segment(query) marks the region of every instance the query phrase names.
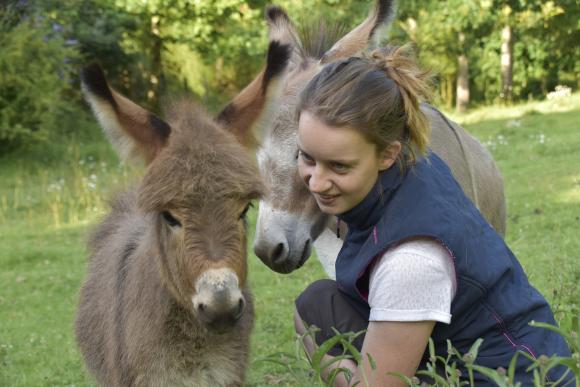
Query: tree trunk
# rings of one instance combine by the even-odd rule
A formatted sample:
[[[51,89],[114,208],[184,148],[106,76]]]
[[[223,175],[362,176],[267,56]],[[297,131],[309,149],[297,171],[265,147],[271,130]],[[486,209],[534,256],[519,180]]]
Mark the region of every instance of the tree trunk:
[[[446,78],[442,76],[441,76],[438,83],[437,90],[439,94],[440,100],[445,104],[447,100],[446,89]]]
[[[453,105],[453,100],[454,92],[453,94],[454,82],[454,78],[451,74],[446,77],[447,81],[447,98],[446,105],[448,109],[452,109]]]
[[[151,36],[152,40],[151,53],[151,73],[149,79],[149,90],[147,95],[149,104],[153,109],[154,111],[158,111],[159,106],[159,94],[161,93],[164,86],[164,79],[162,63],[162,58],[163,42],[160,33],[160,16],[154,14],[151,18]]]
[[[513,88],[513,50],[512,31],[510,25],[505,25],[502,30],[501,40],[502,38],[501,49],[501,71],[502,87],[500,96],[505,103],[511,103],[513,98],[512,92]]]
[[[457,76],[456,99],[456,111],[462,113],[466,111],[469,104],[470,93],[469,90],[469,68],[468,59],[465,53],[464,47],[465,39],[465,35],[462,31],[459,34],[459,41],[462,52],[458,58],[458,72]]]

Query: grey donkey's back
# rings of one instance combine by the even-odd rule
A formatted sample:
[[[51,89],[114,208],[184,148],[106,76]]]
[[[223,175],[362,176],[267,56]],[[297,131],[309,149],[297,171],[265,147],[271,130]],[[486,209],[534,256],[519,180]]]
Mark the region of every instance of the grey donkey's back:
[[[466,194],[474,203],[487,220],[501,236],[506,234],[506,205],[504,193],[503,180],[499,171],[490,153],[483,147],[481,143],[460,126],[447,118],[437,109],[427,104],[422,104],[422,110],[427,116],[431,125],[431,147],[451,168],[455,179],[460,183]]]

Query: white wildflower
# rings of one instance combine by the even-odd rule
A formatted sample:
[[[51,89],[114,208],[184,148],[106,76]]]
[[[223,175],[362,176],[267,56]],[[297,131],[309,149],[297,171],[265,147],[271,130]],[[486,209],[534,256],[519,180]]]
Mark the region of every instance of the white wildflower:
[[[547,95],[547,99],[550,100],[559,99],[569,97],[571,96],[571,88],[563,85],[557,85],[554,91],[548,93]]]

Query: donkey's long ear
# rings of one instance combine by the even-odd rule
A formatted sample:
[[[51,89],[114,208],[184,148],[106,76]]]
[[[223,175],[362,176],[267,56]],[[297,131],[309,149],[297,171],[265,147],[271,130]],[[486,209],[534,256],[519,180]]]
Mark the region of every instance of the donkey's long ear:
[[[217,121],[236,136],[244,146],[253,148],[258,144],[254,132],[262,125],[270,120],[275,102],[280,95],[283,87],[283,81],[296,50],[293,29],[289,20],[283,11],[276,7],[268,7],[267,17],[270,28],[270,35],[266,66],[255,79],[227,104],[217,117]]]
[[[268,27],[269,37],[269,42],[279,41],[290,46],[291,50],[291,54],[289,58],[289,67],[295,66],[301,63],[306,57],[302,45],[302,43],[294,25],[290,18],[283,8],[273,5],[266,6],[266,19]]]
[[[352,56],[358,52],[366,48],[370,41],[375,37],[379,35],[378,30],[389,24],[395,13],[395,0],[376,0],[373,10],[365,20],[332,46],[330,50],[326,52],[320,61],[321,64],[329,63],[337,59]]]
[[[95,115],[110,141],[122,159],[129,160],[139,157],[149,164],[166,144],[171,131],[170,126],[158,117],[118,93],[109,86],[102,70],[98,64],[91,64],[83,69],[81,73],[81,83],[83,92]]]

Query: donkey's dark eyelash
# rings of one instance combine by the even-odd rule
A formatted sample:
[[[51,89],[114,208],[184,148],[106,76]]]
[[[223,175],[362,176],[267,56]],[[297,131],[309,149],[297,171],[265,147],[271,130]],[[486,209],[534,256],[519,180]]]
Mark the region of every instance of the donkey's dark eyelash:
[[[249,209],[254,207],[253,203],[249,202],[251,203],[248,203],[240,215],[239,219],[244,219],[246,216]]]
[[[174,227],[181,227],[181,223],[175,218],[172,215],[169,211],[163,211],[162,214],[163,219],[167,222],[169,226]]]

